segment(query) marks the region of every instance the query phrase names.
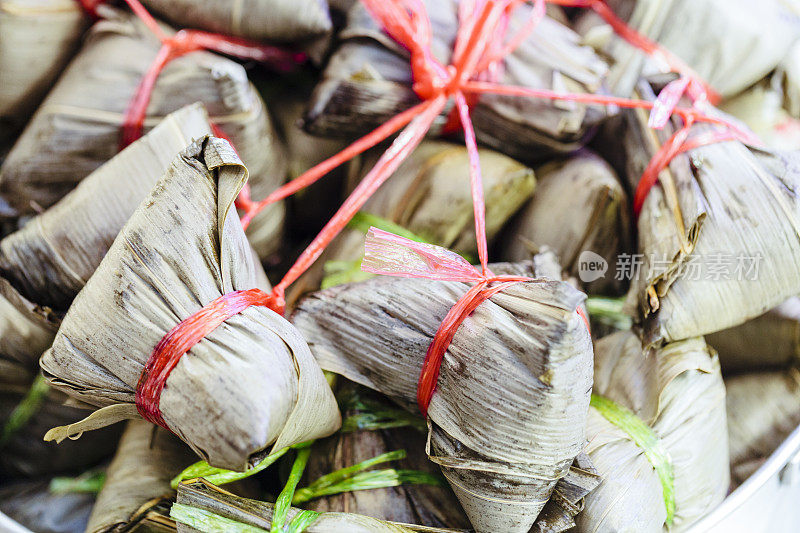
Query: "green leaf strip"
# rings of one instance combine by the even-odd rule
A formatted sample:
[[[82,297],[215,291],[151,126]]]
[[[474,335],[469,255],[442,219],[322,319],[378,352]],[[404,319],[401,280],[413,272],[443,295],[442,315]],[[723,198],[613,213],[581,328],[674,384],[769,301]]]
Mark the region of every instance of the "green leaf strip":
[[[45,400],[50,388],[43,375],[39,374],[34,380],[29,390],[19,403],[10,414],[4,426],[0,435],[0,448],[4,445],[38,412]]]
[[[282,533],[295,491],[304,471],[310,455],[312,442],[307,442],[303,447],[299,447],[288,479],[284,488],[281,492],[276,501],[271,527],[271,533]]]
[[[195,529],[205,533],[218,533],[222,531],[230,533],[267,533],[267,531],[261,528],[242,523],[206,510],[177,503],[171,506],[170,517],[176,521],[187,525]]]
[[[285,448],[266,457],[254,467],[243,472],[236,472],[220,468],[212,467],[205,461],[200,461],[189,466],[171,480],[171,485],[173,489],[177,489],[179,483],[185,480],[199,478],[201,477],[217,486],[246,478],[258,473],[270,466],[286,453],[289,448]]]
[[[624,431],[643,451],[646,457],[655,470],[661,484],[666,512],[666,525],[671,526],[675,512],[674,473],[671,460],[662,442],[650,427],[630,410],[608,398],[592,393],[590,405],[612,424]]]

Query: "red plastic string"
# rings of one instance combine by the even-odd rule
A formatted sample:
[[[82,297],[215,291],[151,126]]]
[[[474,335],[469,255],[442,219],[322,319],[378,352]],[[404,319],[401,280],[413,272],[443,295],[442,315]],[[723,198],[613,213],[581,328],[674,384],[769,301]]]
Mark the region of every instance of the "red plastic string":
[[[105,0],[77,0],[78,3],[85,12],[93,18],[96,19],[98,18],[97,7],[105,2]]]
[[[286,69],[293,65],[305,61],[306,57],[303,53],[284,50],[276,47],[250,42],[242,39],[196,30],[181,30],[171,37],[164,32],[156,21],[138,0],[125,0],[135,14],[163,44],[155,59],[141,81],[126,112],[122,127],[121,148],[125,147],[141,136],[149,102],[158,77],[167,64],[177,58],[192,52],[202,50],[211,50],[239,58],[268,63],[280,69]]]
[[[270,301],[270,296],[259,289],[252,289],[228,293],[211,302],[181,322],[162,338],[151,354],[140,377],[136,390],[135,400],[137,408],[143,418],[169,430],[160,410],[160,398],[167,379],[183,355],[226,320],[253,305],[264,306]]]

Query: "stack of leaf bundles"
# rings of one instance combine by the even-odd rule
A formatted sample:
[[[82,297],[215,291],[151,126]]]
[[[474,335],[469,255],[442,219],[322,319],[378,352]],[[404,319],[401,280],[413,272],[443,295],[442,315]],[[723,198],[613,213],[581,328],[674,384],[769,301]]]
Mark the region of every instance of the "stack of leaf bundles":
[[[120,147],[122,122],[139,84],[156,57],[161,43],[137,17],[101,5],[102,19],[90,31],[79,53],[67,68],[23,132],[0,169],[0,215],[9,219],[32,214],[57,202],[80,181],[116,154]],[[285,161],[263,102],[249,81],[243,67],[227,58],[209,52],[201,51],[187,54],[168,63],[155,83],[144,124],[146,132],[168,114],[200,100],[208,110],[210,118],[233,144],[250,169],[252,196],[258,200],[281,184],[285,175]],[[260,214],[248,230],[259,253],[265,255],[277,246],[283,211],[283,204],[276,204]]]

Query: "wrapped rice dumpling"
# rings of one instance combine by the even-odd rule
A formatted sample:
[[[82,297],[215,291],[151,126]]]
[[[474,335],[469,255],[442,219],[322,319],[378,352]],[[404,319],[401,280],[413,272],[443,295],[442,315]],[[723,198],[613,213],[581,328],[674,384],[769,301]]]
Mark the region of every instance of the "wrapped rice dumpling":
[[[650,354],[643,354],[639,339],[632,332],[620,332],[600,340],[596,345],[594,388],[587,429],[588,445],[586,450],[603,480],[599,487],[587,496],[585,508],[577,517],[580,531],[630,531],[643,532],[682,531],[722,501],[727,493],[729,481],[725,402],[725,390],[716,356],[699,337],[670,344]]]
[[[301,119],[312,90],[305,84],[294,86],[275,97],[268,99],[277,125],[280,129],[286,150],[288,162],[288,179],[294,179],[317,164],[334,155],[346,147],[348,143],[344,140],[324,138],[310,135],[301,128]],[[345,180],[351,164],[340,166],[328,173],[324,178],[294,194],[287,200],[289,212],[289,229],[295,237],[313,237],[331,217],[341,204]]]
[[[477,256],[472,199],[468,175],[469,159],[466,147],[439,141],[424,141],[364,205],[361,212],[373,215],[400,226],[426,242],[450,248],[457,252]],[[486,237],[490,244],[501,228],[531,194],[535,186],[534,174],[531,169],[506,156],[488,149],[479,149],[480,154],[486,207]],[[324,287],[343,282],[369,278],[359,268],[364,252],[364,232],[372,224],[366,223],[363,228],[346,229],[331,244],[314,269],[310,270],[292,290],[293,297],[318,288],[323,277],[323,269],[327,269]],[[382,151],[371,151],[363,160],[359,176],[365,175],[378,159]],[[354,179],[349,188],[354,188],[357,183]]]
[[[67,312],[51,349],[42,356],[41,367],[51,384],[84,402],[102,408],[80,423],[53,430],[47,437],[57,440],[123,419],[139,417],[134,401],[137,384],[154,348],[173,327],[225,293],[257,287],[257,269],[232,203],[247,179],[247,171],[229,144],[225,140],[209,137],[196,141],[178,157],[124,226],[99,266]],[[265,307],[251,306],[214,329],[177,361],[160,396],[160,414],[167,426],[213,466],[241,471],[264,455],[272,443],[276,449],[331,434],[341,423],[335,399],[304,340],[291,324]]]
[[[116,154],[119,148],[124,115],[140,82],[156,57],[161,43],[139,19],[106,6],[101,6],[103,19],[94,25],[79,53],[66,69],[14,146],[0,169],[0,215],[11,218],[33,213],[54,204],[84,178]],[[242,66],[226,58],[207,52],[193,52],[169,62],[155,84],[144,125],[147,131],[168,114],[196,101],[204,103],[212,120],[231,141],[247,164],[252,176],[251,186],[254,198],[259,199],[282,183],[285,173],[283,160],[263,102],[249,82]],[[275,244],[274,233],[268,238],[258,235],[257,243]],[[256,232],[259,225],[255,220],[251,231]]]
[[[326,0],[143,0],[143,4],[179,27],[197,28],[217,33],[241,37],[248,39],[281,42],[294,42],[303,41],[326,34],[333,29]]]
[[[706,341],[718,351],[723,372],[730,373],[762,369],[772,369],[783,368],[800,361],[800,298],[793,297],[762,315],[737,326],[707,336]]]
[[[0,488],[0,512],[32,531],[39,533],[84,533],[96,496],[91,493],[74,492],[63,494],[51,493],[48,480],[38,480],[13,483]],[[0,529],[5,525],[0,515]]]
[[[239,497],[215,486],[202,479],[193,481],[181,483],[178,488],[177,503],[172,507],[171,514],[177,524],[177,532],[184,533],[200,531],[209,532],[228,530],[241,530],[249,526],[258,530],[270,531],[275,504]],[[415,531],[430,533],[457,533],[457,530],[449,530],[388,522],[374,518],[356,514],[339,512],[324,512],[302,531],[309,533],[411,533]],[[286,522],[290,523],[302,510],[290,507]]]
[[[583,252],[590,251],[602,257],[610,265],[616,265],[618,255],[630,252],[631,224],[627,195],[615,172],[603,159],[590,151],[582,151],[567,159],[549,163],[537,169],[537,187],[533,197],[510,225],[502,258],[512,261],[528,259],[540,246],[545,245],[555,253],[566,271],[573,276],[578,276]],[[593,280],[586,279],[583,286],[589,293],[620,292],[622,285],[611,268],[603,277]]]
[[[306,119],[306,127],[311,133],[325,135],[361,135],[382,124],[390,117],[414,105],[419,100],[412,89],[412,75],[407,51],[384,33],[362,4],[356,3],[348,13],[348,24],[340,34],[341,44],[331,58],[312,99]],[[478,139],[483,144],[526,162],[553,153],[572,151],[581,144],[588,130],[605,116],[605,111],[596,107],[556,104],[546,100],[482,94],[470,113]],[[549,17],[544,17],[530,36],[506,59],[502,83],[550,90],[591,93],[600,90],[607,68],[605,64],[589,47],[580,46],[578,34]],[[457,28],[457,0],[424,1],[433,27],[432,52],[443,65],[448,64]],[[509,35],[513,35],[529,17],[532,6],[526,4],[514,10]],[[445,123],[444,115],[431,132],[436,133]]]
[[[166,431],[143,421],[131,421],[127,425],[116,454],[107,471],[105,484],[98,496],[86,529],[86,533],[99,533],[127,531],[174,531],[174,526],[167,518],[170,501],[175,495],[170,486],[170,480],[194,460],[194,454],[178,439]]]
[[[77,49],[82,35],[88,24],[79,3],[74,0],[1,0],[0,5],[0,92],[0,143],[9,140],[8,134],[23,126]]]
[[[10,286],[5,292],[16,290],[22,297],[63,314],[97,267],[119,231],[178,154],[194,141],[210,133],[207,115],[201,104],[194,104],[170,114],[146,135],[126,148],[87,177],[71,192],[51,208],[30,220],[23,228],[0,241],[0,273]],[[44,351],[45,345],[36,357]]]
[[[534,281],[515,284],[480,305],[461,325],[444,356],[435,393],[428,409],[429,441],[426,451],[433,462],[439,464],[477,532],[527,532],[584,444],[586,415],[592,374],[592,349],[588,331],[576,311],[584,295],[564,282],[541,278]],[[448,311],[469,287],[465,283],[382,277],[360,283],[341,285],[311,295],[299,305],[293,319],[322,367],[386,395],[412,412],[416,412],[417,383],[427,348]],[[536,277],[539,273],[531,262],[490,266],[493,272]]]
[[[756,372],[734,376],[726,379],[728,419],[728,429],[730,448],[731,471],[736,483],[741,483],[758,468],[800,423],[800,372],[794,368],[782,371]]]
[[[649,192],[638,219],[639,255],[631,258],[624,274],[632,278],[629,303],[636,308],[643,325],[645,344],[658,344],[711,333],[740,324],[763,313],[800,292],[800,279],[797,275],[797,265],[800,261],[800,202],[794,193],[800,186],[800,152],[775,152],[749,147],[737,141],[728,141],[697,148],[675,157]],[[647,128],[647,112],[638,110],[624,113],[626,127],[615,135],[622,140],[627,178],[635,185],[657,149],[673,132],[670,125],[660,131]],[[693,128],[693,134],[702,134],[708,126],[700,125]]]
[[[686,63],[723,96],[730,96],[739,92],[768,74],[783,58],[800,35],[800,20],[789,3],[781,0],[762,0],[757,6],[748,0],[732,0],[721,2],[714,0],[607,0],[611,9],[634,29],[659,43]],[[617,36],[606,25],[596,26],[600,18],[588,11],[579,25],[589,41],[615,60],[609,75],[609,84],[617,95],[630,96],[641,74],[650,74],[654,66],[643,52]]]

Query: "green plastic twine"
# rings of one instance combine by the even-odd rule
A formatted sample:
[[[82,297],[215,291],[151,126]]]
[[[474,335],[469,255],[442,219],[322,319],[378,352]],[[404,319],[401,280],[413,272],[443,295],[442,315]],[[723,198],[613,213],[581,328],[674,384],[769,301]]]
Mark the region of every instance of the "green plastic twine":
[[[273,533],[283,533],[284,526],[295,491],[304,471],[310,455],[312,442],[308,442],[299,447],[288,479],[284,488],[281,492],[276,501],[270,532]]]
[[[666,525],[671,526],[675,511],[674,474],[672,464],[668,453],[654,431],[630,410],[608,398],[592,393],[590,405],[612,424],[624,431],[643,451],[646,457],[658,475],[662,487],[664,503],[666,510]]]
[[[13,436],[17,432],[36,414],[41,407],[50,389],[44,377],[40,374],[34,379],[29,390],[19,403],[10,414],[4,426],[0,435],[0,447],[6,444]]]

